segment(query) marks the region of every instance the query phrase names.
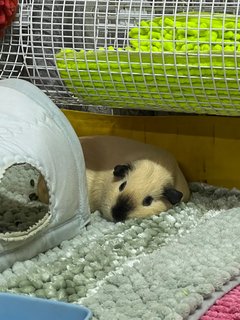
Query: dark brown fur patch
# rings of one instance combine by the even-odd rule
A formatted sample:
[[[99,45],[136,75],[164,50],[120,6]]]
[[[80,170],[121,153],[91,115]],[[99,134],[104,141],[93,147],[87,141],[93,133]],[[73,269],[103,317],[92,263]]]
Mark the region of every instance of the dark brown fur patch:
[[[37,201],[38,199],[38,197],[36,193],[33,193],[29,194],[29,197],[30,201]]]
[[[163,196],[173,205],[174,205],[180,202],[183,196],[183,193],[171,187],[166,187],[164,190]]]
[[[114,176],[122,179],[123,178],[128,174],[129,170],[132,170],[132,166],[129,162],[128,164],[120,165],[116,165],[114,168],[113,174]]]
[[[129,213],[129,212],[133,210],[135,206],[134,203],[133,199],[128,195],[127,194],[125,195],[121,194],[123,195],[119,195],[116,204],[111,208],[113,220],[117,222],[126,220]]]

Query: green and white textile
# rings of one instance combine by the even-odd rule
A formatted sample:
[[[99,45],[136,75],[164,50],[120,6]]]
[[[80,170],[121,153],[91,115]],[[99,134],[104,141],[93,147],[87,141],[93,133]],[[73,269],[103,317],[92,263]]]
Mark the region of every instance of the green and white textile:
[[[217,189],[210,186],[199,184],[191,184],[192,198],[188,204],[183,204],[157,216],[141,220],[133,220],[114,224],[103,219],[97,211],[91,215],[91,223],[77,236],[71,240],[65,241],[59,246],[28,261],[15,263],[12,268],[5,270],[0,276],[0,291],[7,291],[83,304],[91,309],[94,315],[93,319],[124,319],[129,320],[154,319],[197,319],[207,306],[213,302],[213,298],[220,296],[227,290],[238,283],[238,277],[240,270],[240,235],[240,211],[239,206],[240,192],[236,190]],[[5,216],[12,208],[12,200],[23,202],[25,207],[20,212],[40,212],[44,209],[41,204],[28,202],[27,195],[34,188],[28,185],[31,178],[35,179],[34,169],[13,167],[7,173],[0,189],[1,197],[11,198],[1,209],[0,216]],[[17,182],[22,181],[21,185]]]

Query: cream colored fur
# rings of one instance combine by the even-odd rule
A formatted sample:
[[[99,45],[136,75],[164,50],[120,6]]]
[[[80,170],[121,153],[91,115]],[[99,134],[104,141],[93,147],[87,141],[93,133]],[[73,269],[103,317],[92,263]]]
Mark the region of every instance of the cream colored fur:
[[[48,190],[44,177],[41,175],[40,175],[38,180],[37,189],[37,194],[40,201],[46,204],[50,203],[49,202],[49,195]]]
[[[142,218],[163,212],[172,207],[171,203],[163,196],[164,189],[169,186],[183,193],[182,201],[188,201],[190,193],[188,185],[176,161],[172,155],[166,151],[134,140],[111,136],[95,136],[93,137],[81,137],[80,139],[85,159],[89,198],[91,211],[99,210],[106,219],[113,220],[112,213],[112,209],[118,200],[120,195],[128,198],[131,203],[131,209],[127,214],[127,218],[133,218],[137,217]],[[126,164],[131,163],[133,168],[122,179],[114,177],[113,170],[116,165]],[[41,176],[38,183],[38,194],[40,201],[48,202],[47,189],[43,178]],[[143,206],[143,199],[150,195],[153,199],[151,205],[147,206]],[[123,182],[127,182],[123,191],[119,191],[119,187]]]

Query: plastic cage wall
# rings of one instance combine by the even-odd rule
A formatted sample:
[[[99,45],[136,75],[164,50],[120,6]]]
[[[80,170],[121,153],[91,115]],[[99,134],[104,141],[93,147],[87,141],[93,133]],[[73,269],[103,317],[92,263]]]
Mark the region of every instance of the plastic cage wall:
[[[122,108],[230,115],[240,115],[239,75],[240,71],[240,18],[239,13],[240,1],[215,0],[203,1],[181,0],[175,1],[141,0],[21,0],[17,18],[1,43],[1,78],[15,77],[28,78],[50,96],[58,106],[101,106]]]

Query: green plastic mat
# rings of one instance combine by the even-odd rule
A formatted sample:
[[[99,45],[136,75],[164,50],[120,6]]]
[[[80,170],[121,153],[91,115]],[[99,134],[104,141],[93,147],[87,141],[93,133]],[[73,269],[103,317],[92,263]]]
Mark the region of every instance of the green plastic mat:
[[[86,51],[82,50],[78,51],[71,49],[62,49],[56,56],[56,62],[61,77],[70,91],[85,104],[99,105],[112,107],[187,112],[227,115],[240,115],[239,79],[240,53],[240,19],[238,23],[237,16],[214,16],[195,13],[190,15],[180,14],[173,16],[157,17],[150,21],[141,20],[140,25],[129,30],[129,46],[122,48],[111,48]]]

